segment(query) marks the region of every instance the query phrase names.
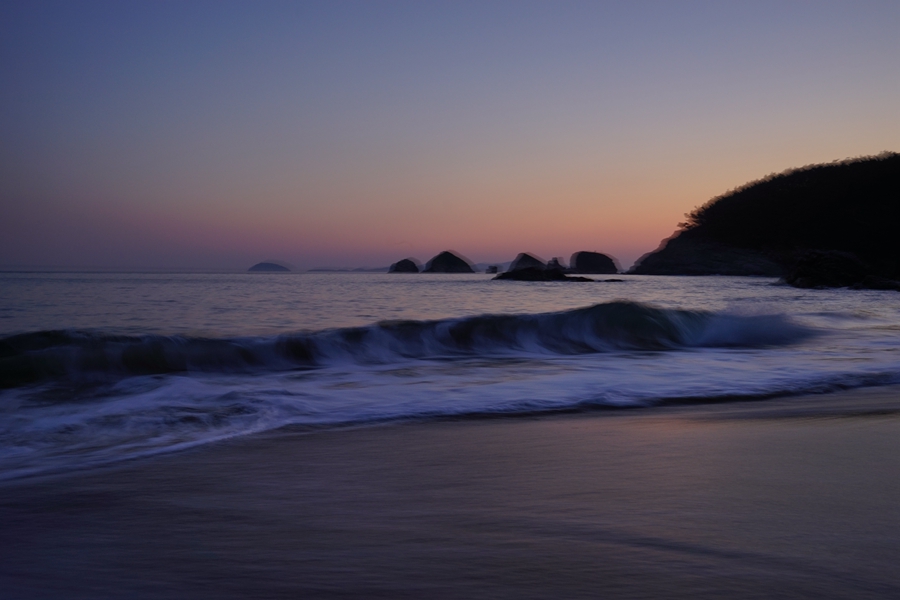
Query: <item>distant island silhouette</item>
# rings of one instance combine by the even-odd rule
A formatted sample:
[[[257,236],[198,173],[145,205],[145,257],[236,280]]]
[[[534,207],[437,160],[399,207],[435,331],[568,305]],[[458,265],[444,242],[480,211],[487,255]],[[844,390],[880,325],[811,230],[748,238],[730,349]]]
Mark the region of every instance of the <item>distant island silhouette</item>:
[[[473,273],[475,272],[473,263],[466,258],[451,250],[447,250],[440,253],[428,261],[422,271],[424,273]]]
[[[573,273],[590,274],[617,274],[620,270],[619,266],[615,258],[598,252],[580,251],[572,254],[569,263],[570,266],[569,271]]]
[[[900,278],[900,253],[896,243],[900,214],[900,154],[887,152],[876,156],[845,160],[793,169],[752,182],[712,199],[690,213],[673,236],[663,241],[658,249],[641,257],[629,272],[636,274],[669,275],[759,275],[784,277],[788,283],[805,287],[834,286],[881,287],[893,290],[891,280]],[[839,278],[828,272],[838,268],[844,273]]]
[[[419,273],[421,269],[417,260],[412,258],[406,258],[390,265],[388,272],[391,273]]]
[[[261,262],[254,265],[247,270],[250,272],[290,272],[290,269],[282,265],[272,262]]]

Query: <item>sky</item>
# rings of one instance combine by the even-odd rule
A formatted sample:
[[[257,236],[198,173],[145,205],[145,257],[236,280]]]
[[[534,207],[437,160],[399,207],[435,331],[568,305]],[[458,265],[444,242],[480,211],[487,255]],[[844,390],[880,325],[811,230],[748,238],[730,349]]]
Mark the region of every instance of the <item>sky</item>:
[[[793,167],[900,149],[900,1],[675,2],[455,1],[276,2],[178,1],[54,2],[1,0],[0,5],[0,268],[244,269],[261,260],[281,260],[297,268],[384,266],[408,256],[424,261],[449,248],[477,262],[508,261],[524,250],[549,258],[588,249],[614,255],[625,268],[670,235],[691,209],[739,185]]]

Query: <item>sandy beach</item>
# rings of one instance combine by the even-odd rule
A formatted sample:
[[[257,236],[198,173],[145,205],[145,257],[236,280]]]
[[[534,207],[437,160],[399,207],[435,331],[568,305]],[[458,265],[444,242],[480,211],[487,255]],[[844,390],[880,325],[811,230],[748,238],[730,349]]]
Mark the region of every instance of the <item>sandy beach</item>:
[[[776,400],[597,412],[571,415],[406,423],[313,433],[283,430],[91,471],[6,483],[0,489],[0,587],[3,598],[738,598],[884,598],[900,596],[900,387],[887,387]]]

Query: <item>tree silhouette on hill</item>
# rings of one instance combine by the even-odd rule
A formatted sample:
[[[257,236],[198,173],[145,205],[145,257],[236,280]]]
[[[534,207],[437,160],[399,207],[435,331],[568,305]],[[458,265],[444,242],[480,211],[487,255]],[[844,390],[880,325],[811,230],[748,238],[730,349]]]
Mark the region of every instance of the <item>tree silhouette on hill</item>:
[[[785,265],[799,252],[810,250],[830,250],[853,253],[885,277],[900,277],[900,246],[897,241],[900,230],[900,154],[886,152],[876,156],[851,159],[793,169],[752,182],[710,200],[687,215],[687,220],[680,225],[680,237],[764,252]]]

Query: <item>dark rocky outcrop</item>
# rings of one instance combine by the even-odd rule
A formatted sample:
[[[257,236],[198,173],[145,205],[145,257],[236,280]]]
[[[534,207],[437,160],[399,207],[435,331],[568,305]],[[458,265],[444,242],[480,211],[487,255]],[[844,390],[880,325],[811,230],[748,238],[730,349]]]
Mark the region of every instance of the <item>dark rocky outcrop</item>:
[[[620,270],[615,260],[611,257],[601,253],[585,251],[580,251],[572,254],[569,262],[570,268],[570,272],[574,273],[593,274],[616,274]]]
[[[540,258],[532,254],[526,252],[524,253],[519,253],[512,262],[506,272],[512,272],[527,269],[532,269],[543,270],[547,268],[547,263]]]
[[[688,215],[680,230],[657,249],[641,258],[629,272],[639,274],[700,275],[711,274],[785,276],[810,251],[852,254],[869,269],[869,281],[900,279],[900,255],[895,239],[900,220],[900,154],[885,153],[878,156],[811,166],[789,171],[751,183],[711,200]],[[843,281],[845,264],[833,258],[821,263],[842,270],[834,276]],[[790,280],[802,281],[806,276],[800,275]]]
[[[467,259],[452,251],[448,250],[440,253],[427,262],[423,273],[475,273],[472,263]]]
[[[403,259],[391,265],[388,270],[389,273],[420,273],[420,267],[417,261],[411,258]]]
[[[595,280],[584,277],[577,277],[567,276],[562,269],[543,269],[536,267],[527,267],[509,271],[497,275],[494,279],[499,280],[526,281],[533,282],[548,281],[590,282]]]
[[[822,288],[847,287],[858,289],[895,290],[900,292],[900,281],[893,280],[878,276],[871,267],[852,254],[838,251],[808,251],[798,256],[783,278],[785,283],[800,288]]]
[[[641,257],[629,272],[636,274],[669,275],[725,275],[778,277],[784,273],[784,267],[763,251],[735,247],[716,242],[699,239],[687,232],[681,232],[663,242],[657,250]]]
[[[290,269],[282,265],[276,263],[270,262],[261,262],[254,265],[247,270],[250,272],[290,272]]]

